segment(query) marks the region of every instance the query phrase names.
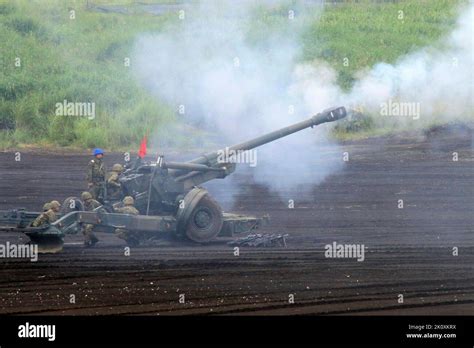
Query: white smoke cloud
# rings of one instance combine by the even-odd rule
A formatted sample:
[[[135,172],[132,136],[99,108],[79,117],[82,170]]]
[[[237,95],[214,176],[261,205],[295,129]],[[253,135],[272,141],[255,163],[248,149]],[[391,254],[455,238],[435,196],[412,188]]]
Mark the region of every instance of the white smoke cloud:
[[[474,28],[474,2],[463,9],[454,30],[438,43],[439,48],[428,47],[412,53],[400,58],[396,64],[392,65],[384,63],[380,63],[358,80],[349,94],[343,96],[350,104],[364,104],[369,112],[380,113],[380,105],[390,99],[420,103],[421,114],[419,122],[412,122],[408,119],[401,119],[399,123],[410,122],[411,127],[422,126],[428,124],[435,120],[447,121],[453,119],[474,120],[472,112],[474,99],[474,52],[473,48]]]
[[[184,120],[216,130],[223,140],[222,146],[234,144],[277,129],[311,116],[321,110],[320,106],[305,103],[301,94],[289,92],[294,79],[295,59],[300,50],[297,34],[301,28],[301,22],[285,19],[289,30],[272,34],[259,44],[249,42],[247,32],[255,5],[250,2],[205,2],[182,21],[181,26],[172,26],[162,32],[141,36],[136,45],[136,55],[138,74],[149,89],[178,109],[179,105],[185,105]],[[337,162],[322,164],[316,174],[308,171],[308,164],[318,158],[318,146],[313,144],[314,138],[326,139],[325,130],[313,131],[307,130],[258,149],[258,162],[254,175],[257,181],[268,183],[268,173],[281,173],[277,180],[270,183],[273,187],[279,189],[288,189],[305,182],[319,182],[335,168]]]
[[[405,126],[409,122],[410,127],[430,125],[434,120],[447,121],[454,119],[474,120],[472,112],[474,99],[474,2],[462,9],[455,28],[450,34],[440,40],[436,47],[427,47],[402,57],[394,65],[381,62],[368,71],[361,71],[357,74],[358,78],[350,92],[343,92],[336,83],[337,76],[334,70],[323,62],[299,65],[295,69],[295,84],[292,88],[299,94],[303,94],[306,104],[319,108],[339,104],[352,108],[363,106],[365,112],[380,116],[381,104],[391,101],[420,103],[420,121],[401,117],[395,120],[401,126]]]
[[[337,74],[329,65],[321,61],[308,64],[297,64],[296,59],[301,49],[299,39],[300,30],[304,27],[304,20],[287,20],[286,30],[269,31],[267,37],[257,43],[249,39],[248,30],[255,5],[250,1],[203,2],[195,10],[187,12],[184,20],[158,33],[143,35],[136,42],[135,57],[138,76],[151,91],[178,109],[179,105],[185,105],[184,120],[214,130],[222,136],[224,146],[245,140],[304,119],[328,107],[343,105],[350,107],[364,105],[366,110],[374,114],[380,114],[380,105],[390,99],[421,103],[421,119],[459,115],[472,118],[473,56],[472,26],[474,5],[470,6],[459,19],[455,30],[445,39],[439,49],[427,48],[403,57],[394,65],[381,62],[368,71],[360,72],[358,80],[350,92],[343,92],[336,82]],[[328,140],[327,133],[330,126],[326,125],[312,130],[306,130],[258,149],[258,164],[254,173],[256,180],[270,185],[281,192],[293,189],[300,184],[317,183],[342,166],[340,158],[324,159],[322,153],[327,145],[337,146]],[[312,6],[310,12],[320,12],[322,7]],[[317,161],[318,172],[310,172],[310,168],[314,168]],[[269,182],[268,173],[277,179]],[[309,11],[308,7],[297,10]],[[400,119],[400,124],[408,121]]]

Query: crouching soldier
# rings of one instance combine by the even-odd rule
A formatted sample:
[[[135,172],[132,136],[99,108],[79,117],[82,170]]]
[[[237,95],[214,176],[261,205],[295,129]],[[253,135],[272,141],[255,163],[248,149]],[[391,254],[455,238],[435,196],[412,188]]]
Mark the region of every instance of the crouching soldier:
[[[61,205],[58,201],[54,200],[49,203],[49,209],[41,214],[32,222],[31,226],[34,227],[40,227],[46,225],[46,224],[50,224],[57,220],[57,213],[59,213]],[[47,204],[43,205],[43,209],[48,208]]]
[[[91,247],[95,245],[99,240],[93,232],[93,224],[86,224],[83,226],[84,242],[84,247]],[[81,199],[83,202],[85,211],[91,211],[102,205],[98,201],[93,198],[90,192],[85,191],[81,195]]]
[[[137,215],[140,213],[134,206],[134,199],[130,196],[126,196],[123,200],[123,207],[117,208],[115,210],[116,212],[124,214]],[[137,236],[132,232],[128,230],[122,228],[118,228],[114,231],[118,238],[120,238],[124,240],[128,243],[133,246],[138,245],[139,240]]]
[[[120,164],[114,164],[108,178],[107,183],[107,199],[110,201],[118,201],[122,199],[122,186],[119,180],[119,176],[123,171],[123,166]]]

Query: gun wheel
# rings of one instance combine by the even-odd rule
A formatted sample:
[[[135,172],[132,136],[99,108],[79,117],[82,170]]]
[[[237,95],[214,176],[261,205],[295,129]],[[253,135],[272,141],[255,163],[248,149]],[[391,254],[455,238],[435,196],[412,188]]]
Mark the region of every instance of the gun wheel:
[[[69,197],[64,200],[64,201],[61,207],[60,214],[64,215],[73,211],[79,211],[84,210],[84,206],[82,201],[79,198],[75,197]]]
[[[210,196],[206,194],[200,200],[189,217],[185,230],[186,237],[195,242],[202,243],[207,242],[215,238],[219,233],[223,225],[223,217],[222,212],[219,206]]]

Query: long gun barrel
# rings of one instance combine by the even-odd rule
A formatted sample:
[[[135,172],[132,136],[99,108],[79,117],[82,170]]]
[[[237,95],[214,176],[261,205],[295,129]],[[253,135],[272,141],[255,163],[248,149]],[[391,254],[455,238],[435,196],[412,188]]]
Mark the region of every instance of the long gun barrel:
[[[328,122],[332,122],[343,118],[347,115],[345,107],[336,107],[327,109],[306,120],[283,128],[245,142],[234,145],[228,148],[229,151],[244,151],[252,149],[284,137],[307,128],[319,125],[320,124]],[[202,164],[208,164],[214,162],[214,160],[222,150],[210,152],[190,161],[187,163]]]
[[[222,171],[222,169],[220,168],[215,168],[200,164],[192,163],[186,162],[188,163],[174,162],[165,162],[163,165],[164,168],[171,169],[179,170],[192,171],[198,171],[202,172],[213,171]]]

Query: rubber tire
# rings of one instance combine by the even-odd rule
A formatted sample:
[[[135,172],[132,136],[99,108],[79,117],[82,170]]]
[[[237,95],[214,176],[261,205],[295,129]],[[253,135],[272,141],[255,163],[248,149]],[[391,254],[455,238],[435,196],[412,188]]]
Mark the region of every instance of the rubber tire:
[[[82,201],[79,198],[75,197],[70,197],[66,198],[61,206],[60,212],[63,216],[73,211],[83,211],[84,209],[84,205]],[[75,202],[75,208],[70,208],[70,203],[73,199]]]
[[[210,241],[214,239],[220,232],[222,228],[223,224],[223,216],[222,211],[220,207],[209,195],[205,195],[199,202],[191,214],[187,222],[185,229],[185,233],[187,238],[195,242],[200,243],[205,243]],[[204,228],[199,227],[195,222],[195,217],[198,212],[204,209],[209,214],[211,219],[209,225]]]

